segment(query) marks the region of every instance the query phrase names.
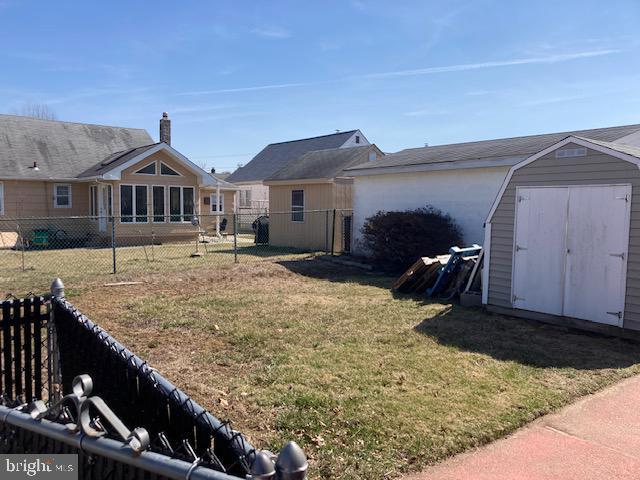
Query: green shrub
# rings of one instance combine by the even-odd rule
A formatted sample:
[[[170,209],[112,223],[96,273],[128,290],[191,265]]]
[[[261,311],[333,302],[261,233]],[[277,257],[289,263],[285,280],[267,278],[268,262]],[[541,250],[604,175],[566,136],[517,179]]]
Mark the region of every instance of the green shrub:
[[[405,270],[415,262],[419,257],[432,256],[448,253],[449,248],[454,245],[460,245],[462,240],[460,229],[450,216],[430,206],[419,209],[404,211],[379,212],[366,219],[365,223],[361,229],[362,237],[362,246],[377,267],[387,271],[397,272]]]

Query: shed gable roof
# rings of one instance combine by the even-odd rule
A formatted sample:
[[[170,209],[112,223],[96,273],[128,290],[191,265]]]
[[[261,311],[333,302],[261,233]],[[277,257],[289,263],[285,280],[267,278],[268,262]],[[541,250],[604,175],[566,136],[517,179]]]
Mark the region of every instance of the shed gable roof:
[[[0,115],[0,177],[7,179],[70,179],[76,177],[115,153],[153,144],[153,140],[144,129],[127,128],[46,120],[10,115]],[[31,168],[37,162],[38,170]]]
[[[261,151],[246,165],[238,169],[226,179],[230,182],[247,182],[262,181],[274,174],[286,165],[292,160],[299,157],[305,153],[311,151],[338,148],[342,146],[357,130],[343,132],[310,138],[270,144]]]
[[[273,181],[295,180],[297,179],[334,178],[343,175],[348,167],[368,160],[368,155],[371,150],[375,150],[382,154],[375,145],[367,145],[367,146],[344,148],[339,148],[311,151],[305,153],[299,157],[292,160],[289,163],[265,180],[266,182]]]
[[[620,159],[634,164],[640,168],[640,148],[632,146],[597,140],[571,135],[542,150],[513,166],[509,171],[503,182],[486,219],[485,223],[490,223],[507,187],[511,181],[514,172],[521,168],[530,164],[550,153],[568,144],[576,144]]]

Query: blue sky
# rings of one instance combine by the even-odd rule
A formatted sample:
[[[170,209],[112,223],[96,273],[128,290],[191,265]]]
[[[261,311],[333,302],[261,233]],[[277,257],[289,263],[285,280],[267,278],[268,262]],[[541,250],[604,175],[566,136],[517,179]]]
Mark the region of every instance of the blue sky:
[[[640,123],[640,37],[637,32],[640,2],[634,1],[392,1],[115,1],[55,1],[0,0],[0,58],[0,112],[15,113],[24,103],[47,103],[61,120],[146,128],[156,138],[161,111],[168,111],[173,122],[173,145],[198,163],[229,170],[251,158],[268,143],[357,128],[387,152],[418,146],[631,123]]]

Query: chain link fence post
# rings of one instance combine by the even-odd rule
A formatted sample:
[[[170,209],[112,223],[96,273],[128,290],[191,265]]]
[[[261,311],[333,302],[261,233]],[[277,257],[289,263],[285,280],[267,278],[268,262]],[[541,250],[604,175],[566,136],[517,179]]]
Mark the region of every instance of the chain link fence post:
[[[331,249],[331,256],[334,256],[335,246],[335,232],[336,214],[336,210],[334,207],[333,212],[333,225],[332,230]]]
[[[233,222],[234,234],[233,232],[234,238],[233,242],[234,254],[234,263],[238,263],[237,239],[238,231],[238,223],[237,214],[235,211],[233,214]]]
[[[115,222],[115,218],[113,215],[111,218],[111,236],[112,258],[112,267],[114,276],[117,272],[116,249],[116,241]]]

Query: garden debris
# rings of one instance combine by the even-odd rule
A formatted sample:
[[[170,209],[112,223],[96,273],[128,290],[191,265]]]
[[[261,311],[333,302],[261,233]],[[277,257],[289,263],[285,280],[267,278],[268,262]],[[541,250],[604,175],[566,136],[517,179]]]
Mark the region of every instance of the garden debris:
[[[422,257],[403,274],[394,284],[392,290],[403,293],[426,293],[430,296],[442,295],[450,299],[466,290],[471,274],[477,272],[476,266],[482,247],[475,244],[469,247],[462,248],[455,246],[451,247],[448,255],[441,255],[434,257]]]

